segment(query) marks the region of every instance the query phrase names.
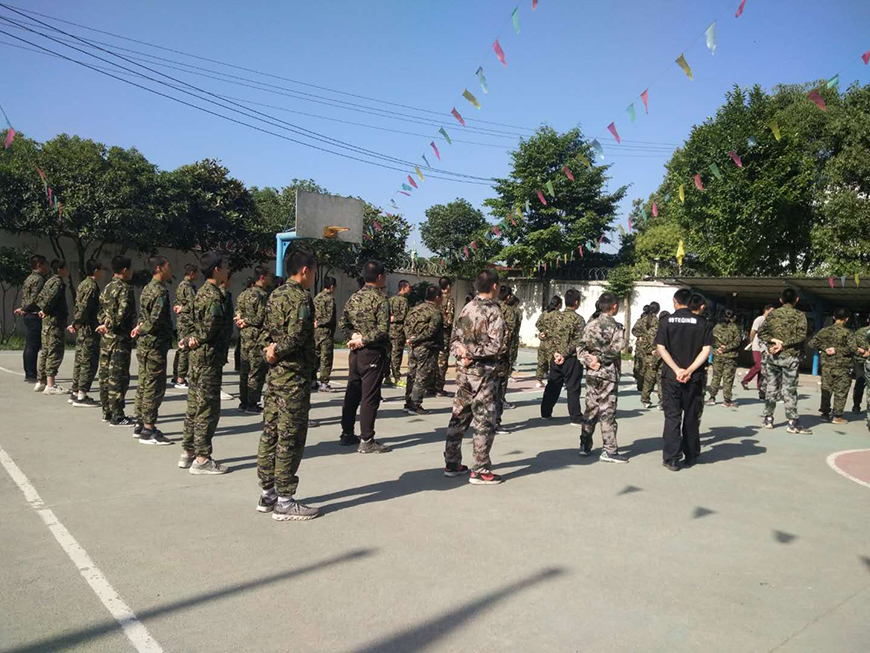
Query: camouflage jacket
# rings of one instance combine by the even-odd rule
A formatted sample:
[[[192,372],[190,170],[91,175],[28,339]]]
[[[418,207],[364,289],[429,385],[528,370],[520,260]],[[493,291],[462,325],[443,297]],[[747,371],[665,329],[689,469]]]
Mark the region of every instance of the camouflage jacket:
[[[870,357],[864,358],[861,353],[857,352],[858,348],[866,352],[870,347],[870,327],[862,327],[855,331],[852,337],[850,344],[852,350],[863,364],[865,368],[870,368]]]
[[[783,342],[783,351],[778,355],[791,356],[800,356],[803,352],[803,345],[807,335],[807,322],[805,314],[790,305],[784,305],[770,312],[758,333],[759,340],[764,342],[770,347],[774,338]]]
[[[848,369],[852,366],[856,347],[854,334],[847,327],[835,323],[818,331],[810,340],[808,344],[809,348],[821,352],[821,360],[824,365],[832,365],[836,367]],[[824,350],[831,347],[837,351],[832,355],[827,355]]]
[[[269,296],[267,292],[261,287],[254,285],[241,293],[237,303],[237,311],[246,326],[240,330],[240,336],[243,342],[249,343],[259,340],[262,334],[266,316],[266,308]]]
[[[505,302],[499,300],[498,304],[502,312],[505,323],[505,336],[500,357],[507,360],[514,360],[514,352],[518,351],[519,335],[519,330],[521,323],[521,314],[519,308],[514,306],[509,305]]]
[[[45,314],[45,320],[56,325],[66,326],[68,318],[69,312],[66,294],[66,285],[62,279],[57,275],[53,275],[45,283],[36,300],[36,304],[40,310]]]
[[[581,346],[576,349],[577,358],[588,368],[586,376],[618,381],[620,373],[621,352],[625,346],[624,327],[611,316],[603,314],[588,323],[585,327]],[[597,370],[592,370],[589,366],[592,355],[598,359],[601,367]]]
[[[96,280],[91,277],[87,277],[76,287],[76,297],[74,309],[73,323],[78,328],[87,327],[91,329],[95,329],[99,323],[98,317],[100,306],[99,296],[100,290]]]
[[[109,330],[105,333],[102,339],[110,341],[115,338],[129,341],[131,332],[136,322],[136,310],[135,299],[132,284],[118,277],[113,277],[100,294],[100,310],[98,316],[99,323],[105,325]]]
[[[429,349],[440,350],[444,348],[444,340],[443,319],[441,311],[432,303],[425,301],[410,310],[405,321],[404,327],[405,335],[408,341],[413,341],[413,347],[423,346]]]
[[[27,313],[37,314],[40,310],[36,303],[37,298],[42,290],[46,280],[45,276],[34,271],[25,280],[22,287],[22,296],[20,308]]]
[[[223,337],[224,347],[228,348],[231,340],[234,327],[234,319],[235,312],[232,292],[219,286],[224,304],[224,314],[230,318],[223,325],[224,330]]]
[[[317,321],[317,330],[327,330],[334,335],[337,321],[334,294],[324,289],[313,299],[314,313],[314,319]]]
[[[364,346],[374,348],[385,349],[389,343],[389,322],[390,312],[389,303],[383,292],[374,286],[366,285],[351,296],[345,304],[339,326],[350,340],[353,333],[359,333],[362,337]]]
[[[409,308],[407,296],[397,295],[389,298],[389,303],[390,313],[393,319],[390,323],[389,332],[391,338],[397,338],[404,334],[404,324],[407,317]]]
[[[644,355],[650,355],[655,349],[654,341],[658,330],[658,316],[651,314],[646,314],[636,321],[632,328],[631,333],[636,339],[635,351]]]
[[[720,323],[715,326],[712,331],[713,341],[713,354],[724,359],[736,359],[743,340],[743,335],[739,327],[734,323]],[[720,347],[723,348],[723,353],[718,355],[717,351]]]
[[[165,350],[170,347],[172,336],[172,322],[169,292],[166,286],[162,281],[153,278],[142,291],[140,298],[140,311],[138,321],[139,334],[138,345],[140,347],[158,350]]]
[[[453,328],[454,322],[456,316],[455,311],[455,302],[451,294],[449,295],[444,295],[443,298],[441,308],[442,319],[445,332],[449,338]]]
[[[460,368],[465,374],[481,376],[495,372],[498,355],[502,348],[505,337],[505,324],[502,312],[495,301],[477,296],[463,307],[453,329],[451,341],[451,354],[459,360],[462,347],[475,362],[467,368]]]
[[[269,384],[294,380],[308,382],[316,364],[314,332],[314,307],[310,294],[291,278],[269,295],[266,310],[266,316],[260,341],[264,348],[275,343],[278,362],[269,369]]]
[[[204,346],[220,351],[228,347],[228,330],[227,323],[232,324],[233,313],[227,313],[224,293],[217,285],[207,281],[198,291],[192,304],[192,322],[190,336],[198,341],[200,348]]]
[[[193,301],[196,296],[197,290],[193,283],[187,279],[183,279],[179,284],[176,290],[176,300],[175,304],[181,306],[182,310],[178,315],[177,322],[179,337],[184,337],[190,334],[191,322],[191,318],[193,306]]]
[[[583,334],[586,324],[585,319],[573,310],[567,309],[559,314],[558,319],[554,320],[554,324],[551,329],[553,338],[552,347],[552,352],[561,354],[563,357],[568,358],[575,355],[577,348],[581,346],[583,342]]]

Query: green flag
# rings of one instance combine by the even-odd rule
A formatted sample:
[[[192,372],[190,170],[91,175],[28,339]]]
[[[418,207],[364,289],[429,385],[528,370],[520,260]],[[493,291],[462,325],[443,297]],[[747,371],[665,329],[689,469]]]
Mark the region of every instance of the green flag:
[[[444,128],[443,127],[439,129],[439,131],[448,143],[450,145],[452,145],[452,142],[448,134]]]
[[[520,24],[519,20],[518,7],[516,7],[512,13],[512,18],[513,24],[516,34],[520,34]]]
[[[712,173],[717,180],[721,180],[722,179],[722,175],[717,165],[718,164],[712,163],[714,164],[710,164],[709,168]]]
[[[551,197],[555,198],[555,194],[552,182],[551,181],[547,181],[546,183],[546,187]]]

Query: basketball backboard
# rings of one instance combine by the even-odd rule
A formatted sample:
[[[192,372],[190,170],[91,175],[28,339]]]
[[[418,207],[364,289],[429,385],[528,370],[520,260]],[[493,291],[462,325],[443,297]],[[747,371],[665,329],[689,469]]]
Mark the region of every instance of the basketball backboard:
[[[362,240],[363,226],[363,202],[358,199],[296,190],[296,219],[295,232],[297,238],[306,238],[327,239],[359,244]]]

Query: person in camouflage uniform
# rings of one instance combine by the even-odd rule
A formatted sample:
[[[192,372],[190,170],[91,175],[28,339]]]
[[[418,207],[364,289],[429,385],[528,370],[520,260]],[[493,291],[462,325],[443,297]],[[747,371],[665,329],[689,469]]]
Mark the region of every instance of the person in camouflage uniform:
[[[735,322],[736,316],[733,310],[727,309],[724,315],[724,321],[716,325],[712,332],[714,342],[713,347],[714,357],[711,383],[708,389],[710,396],[706,405],[715,405],[717,392],[722,388],[725,407],[734,407],[735,405],[732,399],[733,384],[736,372],[738,352],[743,340],[743,334]]]
[[[855,351],[853,333],[845,325],[851,318],[851,312],[841,307],[834,312],[834,324],[818,331],[810,340],[808,344],[809,349],[820,351],[823,361],[821,373],[821,401],[820,412],[825,419],[835,424],[843,424],[847,423],[843,416],[851,385],[851,374]],[[833,415],[831,415],[831,401],[833,393]]]
[[[254,268],[254,284],[240,294],[237,304],[236,324],[239,329],[239,346],[241,350],[239,385],[239,393],[240,403],[238,409],[253,414],[261,413],[260,401],[268,367],[262,353],[263,346],[261,342],[266,316],[266,308],[269,295],[268,290],[273,276],[266,267],[258,266]]]
[[[131,281],[133,273],[132,261],[129,257],[118,255],[112,259],[111,266],[114,275],[101,293],[97,332],[101,335],[99,367],[100,381],[100,398],[104,420],[117,427],[136,426],[135,421],[124,415],[125,397],[130,381],[130,364],[132,348],[131,333],[136,321],[136,305]]]
[[[638,338],[636,345],[637,352],[642,358],[643,375],[641,386],[641,404],[647,408],[652,408],[651,395],[654,390],[657,394],[659,408],[662,404],[660,386],[663,362],[654,343],[658,330],[659,322],[661,318],[658,314],[660,306],[657,302],[652,302],[649,306],[649,310],[644,322],[639,329],[637,323],[631,332]],[[636,336],[639,330],[640,336]]]
[[[493,473],[490,455],[495,435],[494,410],[497,383],[496,372],[498,356],[504,346],[505,325],[502,312],[494,300],[499,293],[499,277],[495,270],[487,269],[480,272],[475,279],[476,297],[464,306],[455,324],[450,347],[456,361],[457,385],[451,418],[448,424],[444,456],[445,460],[445,476],[453,477],[468,473],[468,467],[462,464],[461,442],[470,425],[473,429],[473,467],[469,482],[475,484],[497,484],[502,482],[502,477]]]
[[[442,301],[441,308],[445,342],[450,342],[455,318],[455,302],[452,296],[453,279],[442,276],[439,280],[439,286],[442,292]],[[449,395],[445,390],[446,376],[450,353],[449,348],[445,347],[438,353],[437,368],[437,373],[434,377],[434,390],[436,396],[444,397]]]
[[[781,392],[788,421],[787,432],[797,434],[811,434],[812,431],[802,426],[799,420],[797,411],[799,366],[807,334],[807,323],[806,316],[796,308],[799,299],[793,288],[787,288],[781,292],[780,300],[781,306],[770,313],[759,331],[758,338],[767,344],[767,354],[764,359],[766,390],[763,427],[770,429],[774,427],[773,416],[775,411],[777,397]]]
[[[641,314],[631,330],[631,335],[635,337],[634,351],[633,356],[633,374],[639,393],[642,389],[644,369],[644,360],[640,350],[639,341],[643,332],[645,331],[645,326],[646,318],[649,312],[649,305],[644,305]]]
[[[505,332],[502,349],[499,353],[496,372],[497,380],[495,409],[494,414],[496,434],[508,434],[507,430],[501,427],[503,412],[505,408],[514,408],[506,400],[507,387],[512,370],[512,357],[515,344],[518,348],[519,328],[521,321],[521,313],[515,304],[510,300],[514,299],[511,286],[502,285],[499,290],[499,298],[498,305],[501,310],[505,324]]]
[[[45,257],[40,255],[35,255],[30,258],[31,272],[26,278],[22,287],[22,298],[19,307],[14,310],[14,314],[23,318],[25,329],[25,343],[23,353],[23,367],[25,374],[25,381],[37,385],[41,384],[38,375],[38,359],[41,348],[41,335],[42,323],[38,315],[39,309],[36,305],[36,300],[43,287],[49,271],[48,263]]]
[[[555,295],[536,322],[535,327],[538,331],[539,345],[537,356],[536,377],[536,388],[545,388],[543,381],[547,377],[552,356],[550,333],[554,318],[557,318],[562,305],[562,297]]]
[[[159,409],[165,395],[167,372],[167,354],[171,345],[172,333],[171,302],[166,284],[172,277],[171,263],[163,256],[156,255],[149,258],[147,262],[148,268],[153,272],[152,279],[144,288],[140,297],[140,311],[137,324],[131,332],[131,337],[137,340],[136,352],[138,364],[138,380],[135,401],[136,421],[140,444],[167,445],[172,444],[156,426]]]
[[[226,297],[220,286],[228,277],[227,263],[219,252],[209,251],[201,257],[201,270],[206,281],[197,293],[193,303],[192,318],[193,330],[186,343],[191,352],[190,361],[190,388],[188,393],[182,443],[183,450],[178,463],[181,468],[189,468],[191,474],[198,475],[223,474],[228,469],[213,459],[212,441],[220,416],[221,386],[223,368],[227,361],[228,343],[228,322],[232,323],[233,313],[228,314]]]
[[[439,352],[444,348],[443,319],[441,311],[442,291],[436,286],[429,286],[426,291],[425,301],[412,308],[405,321],[405,333],[410,352],[409,357],[404,410],[411,415],[424,415],[430,413],[421,406],[428,381],[435,372]]]
[[[387,352],[390,316],[389,302],[383,291],[387,279],[383,263],[373,260],[365,264],[363,270],[363,286],[349,298],[344,307],[339,326],[347,335],[350,352],[348,359],[348,382],[342,409],[342,430],[340,444],[347,446],[357,444],[359,453],[386,453],[392,450],[375,440],[375,423],[381,398],[381,389],[386,367],[389,363]],[[360,439],[354,435],[357,408],[360,412]]]
[[[104,270],[101,262],[91,259],[86,262],[86,277],[77,287],[73,321],[69,328],[69,332],[76,334],[76,351],[72,385],[72,396],[69,402],[75,407],[94,407],[101,406],[98,402],[88,396],[98,369],[100,345],[100,337],[96,330],[99,323],[98,316],[100,305],[99,299],[100,291],[98,283],[103,278]]]
[[[174,358],[173,377],[175,388],[187,389],[187,378],[189,366],[189,351],[181,345],[189,336],[192,328],[191,319],[192,304],[197,291],[194,283],[197,279],[198,271],[195,265],[187,263],[184,268],[184,278],[179,284],[176,290],[176,300],[173,310],[177,316],[177,333],[178,347]]]
[[[319,390],[323,392],[330,392],[332,389],[329,383],[334,360],[334,337],[337,321],[335,300],[334,296],[336,285],[336,279],[328,275],[324,279],[322,291],[314,298],[315,342],[319,376]]]
[[[395,385],[399,387],[407,386],[401,377],[401,364],[406,341],[405,334],[405,321],[409,311],[408,297],[411,292],[411,284],[405,279],[399,281],[397,294],[389,299],[390,305],[390,323],[389,328],[390,350],[390,366],[388,367],[385,385],[389,387]]]
[[[601,424],[603,447],[599,460],[610,463],[627,463],[628,459],[618,452],[616,413],[621,356],[625,344],[624,327],[613,318],[619,311],[619,299],[612,293],[605,291],[598,300],[597,307],[600,313],[586,325],[581,346],[577,350],[577,360],[586,367],[586,409],[583,419],[580,441],[580,456],[588,456],[591,452],[596,424]]]
[[[582,367],[576,359],[576,351],[583,341],[583,332],[585,328],[585,319],[576,312],[580,301],[580,293],[572,287],[565,293],[565,308],[552,328],[553,342],[553,362],[550,367],[547,383],[541,405],[541,416],[545,419],[552,418],[553,409],[559,398],[563,387],[567,386],[568,402],[568,412],[573,423],[582,424],[582,413],[580,403],[580,391],[582,379]]]
[[[64,356],[64,335],[67,325],[69,311],[66,295],[66,281],[69,271],[66,261],[56,259],[51,262],[52,276],[48,279],[37,297],[35,302],[39,310],[39,316],[42,320],[42,346],[38,361],[38,372],[39,382],[44,385],[43,394],[61,394],[65,391],[54,381]]]
[[[512,333],[512,337],[510,347],[510,375],[516,370],[516,364],[518,357],[518,353],[520,341],[520,334],[522,319],[522,310],[520,307],[521,301],[513,292],[506,302],[514,313],[515,324]],[[514,406],[505,401],[505,408],[513,408]]]
[[[870,380],[870,320],[867,324],[857,329],[853,335],[850,345],[857,356],[856,358],[862,362],[864,370],[865,379]],[[869,404],[870,402],[870,384],[866,384],[866,395]],[[870,432],[870,410],[867,410],[866,423]]]
[[[294,499],[299,481],[297,474],[306,443],[312,386],[311,377],[316,366],[314,305],[308,290],[313,284],[317,270],[316,260],[310,253],[300,250],[290,250],[285,257],[284,266],[289,279],[269,296],[261,339],[262,353],[269,366],[264,412],[265,424],[258,448],[257,472],[261,493],[256,510],[265,513],[272,512],[273,519],[280,521],[300,521],[314,519],[319,513],[318,509],[303,505]]]

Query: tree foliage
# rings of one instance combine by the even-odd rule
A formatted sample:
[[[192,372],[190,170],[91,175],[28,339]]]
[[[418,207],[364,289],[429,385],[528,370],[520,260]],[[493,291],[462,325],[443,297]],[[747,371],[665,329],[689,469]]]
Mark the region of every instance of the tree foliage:
[[[20,290],[30,270],[30,259],[32,252],[25,248],[16,248],[2,246],[0,250],[0,306],[4,307],[10,304],[16,304]],[[6,343],[14,333],[16,324],[15,319],[4,310],[0,310],[0,343]],[[11,292],[13,297],[8,297]]]
[[[437,257],[444,260],[446,270],[453,275],[465,278],[472,278],[482,266],[497,258],[501,252],[502,245],[497,238],[493,240],[491,228],[481,211],[461,197],[445,205],[437,204],[430,207],[425,211],[426,219],[420,226],[421,240]],[[471,242],[475,242],[475,247],[470,247]],[[468,247],[468,256],[464,253]]]

